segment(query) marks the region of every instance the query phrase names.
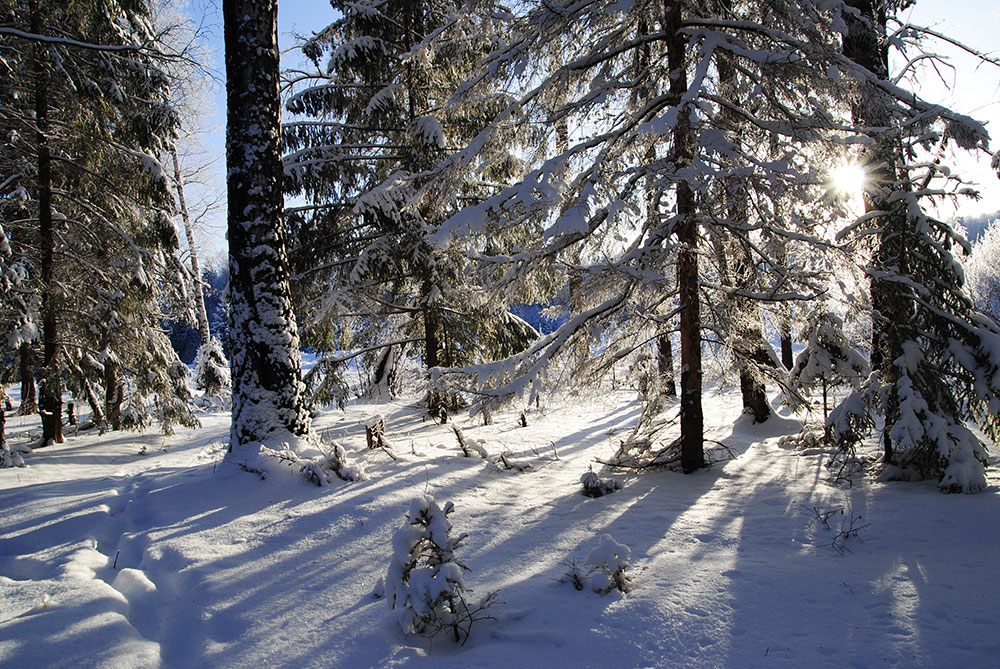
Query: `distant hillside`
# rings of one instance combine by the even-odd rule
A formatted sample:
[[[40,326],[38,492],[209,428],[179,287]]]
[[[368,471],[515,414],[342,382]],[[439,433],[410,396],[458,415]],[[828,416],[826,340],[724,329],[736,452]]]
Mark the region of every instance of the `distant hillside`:
[[[1000,211],[989,214],[984,214],[973,217],[960,216],[955,219],[966,228],[969,241],[975,243],[992,221],[1000,219]]]

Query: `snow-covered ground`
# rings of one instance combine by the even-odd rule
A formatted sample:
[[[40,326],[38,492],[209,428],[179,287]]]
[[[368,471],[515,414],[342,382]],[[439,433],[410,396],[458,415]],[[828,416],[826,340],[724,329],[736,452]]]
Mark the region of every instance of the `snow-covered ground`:
[[[414,399],[376,406],[355,404],[320,416],[317,427],[344,444],[354,461],[364,461],[370,480],[320,488],[294,478],[262,480],[223,459],[229,416],[206,413],[203,428],[166,437],[152,433],[81,434],[27,456],[27,468],[0,470],[0,665],[11,667],[155,666],[186,667],[379,667],[396,665],[481,667],[694,666],[994,666],[1000,654],[1000,568],[1000,493],[992,466],[989,490],[977,495],[942,495],[933,484],[882,484],[858,479],[852,487],[830,485],[822,454],[779,445],[779,435],[798,433],[801,422],[784,414],[756,427],[739,415],[739,397],[723,392],[705,397],[708,435],[732,448],[738,457],[689,476],[666,472],[620,477],[624,489],[602,498],[583,497],[579,480],[595,457],[607,457],[639,416],[633,393],[612,390],[597,397],[569,397],[527,412],[528,427],[518,427],[519,410],[497,415],[493,426],[459,417],[465,434],[526,469],[502,469],[488,460],[463,457],[451,428],[420,419]],[[391,541],[415,495],[455,502],[454,531],[469,534],[459,550],[474,599],[498,590],[498,599],[464,645],[403,635],[388,601],[371,595],[392,557]],[[564,577],[572,561],[584,561],[605,533],[632,549],[631,592],[606,595],[576,590]],[[376,413],[383,413],[398,460],[365,447],[364,423]],[[8,414],[8,437],[15,443],[37,433],[37,422]],[[817,517],[832,511],[826,529]]]

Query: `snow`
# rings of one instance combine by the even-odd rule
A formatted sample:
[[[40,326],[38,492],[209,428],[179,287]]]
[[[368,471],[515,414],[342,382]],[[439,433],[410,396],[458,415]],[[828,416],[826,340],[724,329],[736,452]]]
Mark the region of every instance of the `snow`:
[[[597,498],[584,497],[580,480],[596,457],[608,457],[640,415],[633,392],[605,388],[592,396],[544,397],[541,408],[528,407],[528,428],[516,425],[523,406],[493,411],[494,425],[456,415],[445,426],[422,420],[415,397],[318,413],[314,424],[369,473],[365,481],[310,485],[300,476],[260,478],[226,459],[230,415],[203,412],[200,430],[177,429],[177,434],[68,432],[67,443],[25,454],[26,468],[0,469],[0,664],[13,667],[258,666],[335,667],[430,666],[990,666],[1000,652],[997,553],[1000,506],[994,460],[984,493],[943,496],[934,482],[894,483],[858,478],[851,487],[830,484],[823,452],[796,450],[779,438],[802,431],[802,421],[775,402],[776,416],[760,426],[741,415],[738,393],[715,391],[705,395],[707,436],[732,448],[736,458],[687,476],[675,473],[615,474],[623,488]],[[461,579],[473,602],[495,590],[499,598],[473,626],[467,644],[403,633],[390,603],[371,594],[398,552],[409,549],[422,530],[403,532],[406,516],[433,507],[435,537],[467,535],[454,555],[469,571],[451,567],[411,578],[411,585],[438,594],[444,581]],[[464,457],[451,428],[453,421],[493,455],[506,452],[532,468],[501,470],[489,460]],[[365,447],[364,424],[375,413],[383,414],[399,458]],[[37,419],[7,414],[7,436],[14,448],[38,434]],[[572,565],[585,572],[604,563],[604,579],[579,591],[566,579]],[[599,595],[592,589],[627,562],[628,590]]]

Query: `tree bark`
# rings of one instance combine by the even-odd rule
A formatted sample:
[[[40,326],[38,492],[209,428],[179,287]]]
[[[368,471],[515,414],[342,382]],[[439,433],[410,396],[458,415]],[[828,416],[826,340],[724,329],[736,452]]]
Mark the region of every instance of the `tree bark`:
[[[659,334],[656,339],[658,373],[661,392],[665,395],[671,397],[676,397],[677,391],[675,380],[674,364],[671,339],[669,334]]]
[[[198,253],[194,238],[191,220],[185,197],[183,176],[181,172],[176,147],[172,147],[171,151],[174,173],[174,178],[180,211],[190,254],[190,261],[192,272],[194,276],[194,294],[198,326],[202,348],[208,344],[211,336],[204,296],[203,282]]]
[[[72,370],[77,376],[86,396],[91,412],[90,420],[93,424],[98,426],[103,433],[105,424],[104,413],[102,409],[98,398],[90,382],[79,365],[73,359],[68,359],[68,363]]]
[[[680,412],[681,434],[681,465],[684,472],[689,473],[705,466],[703,438],[703,415],[701,401],[702,374],[698,252],[698,224],[695,218],[695,199],[689,184],[682,180],[677,183],[676,199],[678,223],[676,227],[680,245],[677,262],[677,273],[680,319],[681,369],[681,405]],[[686,63],[687,38],[682,31],[682,3],[677,0],[665,0],[665,31],[668,42],[668,70],[671,74],[670,91],[675,105],[679,105],[687,90]],[[691,164],[693,155],[690,110],[681,108],[674,130],[675,157],[677,170],[683,169]]]
[[[898,183],[899,150],[892,138],[880,132],[864,155],[870,186],[865,193],[865,212],[889,212],[873,221],[880,230],[876,238],[870,283],[873,312],[872,350],[870,359],[872,370],[878,372],[882,384],[891,387],[887,397],[886,422],[883,432],[883,461],[890,462],[893,456],[893,445],[889,435],[898,412],[899,399],[895,387],[901,373],[894,363],[902,353],[903,329],[910,320],[909,307],[912,298],[904,290],[902,283],[881,278],[887,273],[906,273],[908,264],[906,250],[907,216],[887,198]],[[884,37],[887,21],[885,5],[875,0],[848,0],[846,4],[860,11],[860,15],[845,14],[848,31],[843,40],[843,55],[883,79],[888,79],[888,51]],[[865,85],[851,109],[855,120],[861,126],[876,128],[890,127],[889,105],[884,102],[885,93]]]
[[[279,77],[279,55],[276,38],[277,0],[223,0],[227,101],[228,231],[230,274],[230,334],[233,352],[231,361],[233,398],[230,450],[258,447],[262,442],[310,434],[310,417],[305,408],[298,335],[290,293],[283,222],[283,209]]]
[[[117,364],[109,359],[104,365],[105,418],[110,428],[116,431],[122,428],[121,406],[123,401],[123,385],[119,378]]]
[[[442,333],[442,327],[436,309],[425,307],[422,311],[423,318],[425,345],[425,368],[430,370],[441,365]],[[447,415],[447,394],[435,388],[429,388],[427,395],[427,412],[434,417],[442,417]],[[425,294],[430,294],[430,286],[425,286],[424,290]]]
[[[788,308],[783,306],[779,315],[779,333],[782,365],[788,370],[791,370],[794,364],[793,355],[793,345],[791,319],[788,312]]]
[[[52,197],[51,153],[48,141],[48,97],[47,46],[36,44],[34,101],[36,118],[37,166],[38,180],[37,191],[40,257],[40,286],[43,348],[42,373],[39,385],[39,409],[42,425],[42,444],[62,443],[62,392],[58,356],[59,341],[57,328],[58,290],[55,280],[55,238],[53,222]],[[33,0],[31,4],[31,19],[32,29],[35,34],[42,34],[43,24],[39,0]]]
[[[750,298],[733,293],[727,300],[732,320],[728,334],[739,372],[741,392],[744,411],[753,414],[755,424],[766,421],[771,413],[760,367],[771,363],[766,347],[759,305]],[[746,187],[739,177],[723,178],[727,211],[732,227],[724,233],[723,254],[732,258],[731,271],[722,272],[732,289],[753,286],[756,278],[756,265],[749,241],[749,233],[743,228],[748,222],[749,198]],[[720,53],[716,60],[718,72],[720,93],[735,104],[740,104],[740,90],[737,71],[725,53]],[[739,143],[745,129],[745,121],[726,107],[721,113],[728,125],[732,141]],[[731,12],[732,0],[722,0],[723,11]],[[722,258],[722,265],[726,265],[726,258]],[[733,164],[733,168],[745,166]]]
[[[35,361],[33,349],[29,343],[21,343],[19,351],[19,368],[21,388],[21,401],[19,409],[19,415],[24,416],[31,415],[38,412],[34,372]]]

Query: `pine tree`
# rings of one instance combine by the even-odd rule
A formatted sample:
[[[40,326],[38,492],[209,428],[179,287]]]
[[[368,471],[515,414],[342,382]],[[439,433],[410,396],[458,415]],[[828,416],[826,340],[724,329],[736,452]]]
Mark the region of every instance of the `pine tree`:
[[[828,391],[832,388],[846,383],[856,389],[867,379],[869,370],[868,362],[851,344],[843,329],[843,320],[822,304],[809,316],[801,333],[804,345],[789,372],[789,385],[810,392],[818,382],[821,386],[825,442],[829,442],[830,437]]]
[[[481,75],[456,93],[456,105],[482,81],[505,77],[528,84],[510,94],[514,100],[474,142],[436,167],[443,179],[488,164],[489,152],[505,126],[532,123],[534,144],[554,148],[533,158],[527,176],[478,205],[468,207],[442,225],[439,238],[518,229],[532,231],[517,253],[480,252],[476,278],[498,291],[569,261],[572,314],[562,327],[504,365],[472,366],[451,376],[453,382],[477,380],[498,396],[539,389],[559,352],[567,352],[593,334],[599,336],[602,350],[582,365],[595,377],[650,342],[648,323],[663,324],[675,299],[681,338],[681,435],[665,449],[645,455],[645,464],[676,464],[690,472],[704,463],[700,396],[702,340],[713,331],[756,367],[777,366],[764,344],[757,306],[747,307],[737,329],[727,323],[720,295],[751,305],[810,299],[817,291],[814,275],[792,272],[768,253],[767,238],[819,241],[808,220],[770,216],[782,199],[816,200],[819,175],[803,158],[809,145],[826,146],[822,129],[831,127],[826,102],[837,97],[837,87],[823,75],[839,55],[829,31],[830,9],[810,5],[803,11],[779,1],[749,5],[708,2],[640,2],[623,5],[603,2],[565,7],[531,7],[517,23],[521,31],[483,66]],[[725,61],[741,76],[731,84],[755,89],[755,96],[727,93],[721,78]],[[719,238],[722,251],[716,258],[705,254],[706,241]],[[743,205],[718,194],[746,193]],[[731,251],[741,251],[734,272]]]

